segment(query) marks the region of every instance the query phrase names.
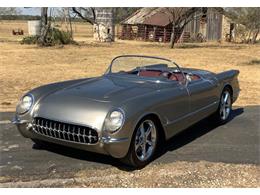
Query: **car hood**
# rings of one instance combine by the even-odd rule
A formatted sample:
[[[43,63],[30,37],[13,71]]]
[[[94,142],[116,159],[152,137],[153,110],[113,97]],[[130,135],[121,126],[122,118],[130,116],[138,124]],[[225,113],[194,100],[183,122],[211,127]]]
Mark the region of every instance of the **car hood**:
[[[40,100],[35,107],[34,112],[34,116],[38,116],[55,120],[74,123],[79,124],[87,125],[98,129],[102,129],[103,122],[108,112],[114,107],[121,106],[119,105],[130,98],[135,97],[146,94],[155,90],[155,88],[150,84],[148,85],[144,83],[140,85],[140,81],[135,81],[131,79],[115,78],[104,76],[95,78],[82,81],[76,84],[71,85],[64,88],[56,91],[47,95]]]
[[[79,83],[66,87],[51,94],[46,99],[58,98],[62,99],[65,97],[78,98],[82,98],[91,100],[99,102],[119,102],[128,98],[134,97],[148,93],[155,90],[156,86],[149,83],[139,81],[141,80],[136,80],[132,78],[114,77],[107,76],[103,76],[97,78],[89,79]]]

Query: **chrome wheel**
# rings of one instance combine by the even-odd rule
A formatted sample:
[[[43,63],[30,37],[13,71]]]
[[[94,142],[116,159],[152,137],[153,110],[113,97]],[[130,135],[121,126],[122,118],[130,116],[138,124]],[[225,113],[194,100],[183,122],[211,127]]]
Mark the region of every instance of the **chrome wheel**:
[[[151,120],[146,120],[142,122],[137,130],[135,138],[135,151],[137,158],[141,161],[145,161],[151,157],[154,151],[156,143],[157,135],[156,127],[153,121]]]
[[[227,119],[229,116],[231,109],[231,97],[229,91],[224,91],[221,97],[220,108],[220,117],[222,121],[223,119],[223,121]]]

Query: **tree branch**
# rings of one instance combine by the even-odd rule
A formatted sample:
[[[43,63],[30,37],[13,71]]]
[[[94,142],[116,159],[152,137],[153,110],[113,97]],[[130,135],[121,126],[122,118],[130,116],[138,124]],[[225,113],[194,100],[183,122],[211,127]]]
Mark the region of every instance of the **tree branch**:
[[[86,17],[82,15],[83,14],[74,7],[72,7],[72,11],[75,13],[81,18],[87,22],[93,25],[96,24],[97,24],[96,21],[96,17],[94,8],[91,8],[92,14],[93,14],[93,18]],[[86,11],[85,7],[84,10]]]

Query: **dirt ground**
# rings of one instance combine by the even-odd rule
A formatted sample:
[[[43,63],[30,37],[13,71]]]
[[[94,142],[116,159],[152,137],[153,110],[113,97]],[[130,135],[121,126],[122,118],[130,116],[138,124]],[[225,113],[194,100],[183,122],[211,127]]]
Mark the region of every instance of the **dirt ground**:
[[[114,169],[110,170],[110,174],[106,175],[102,170],[94,173],[82,171],[75,176],[76,180],[72,184],[67,186],[74,187],[114,187],[173,187],[231,187],[259,187],[260,180],[256,175],[260,170],[260,166],[250,165],[239,165],[219,163],[213,163],[203,161],[199,162],[178,162],[167,164],[158,164],[146,167],[142,170],[137,170],[130,173],[120,171]],[[86,179],[79,179],[84,178]]]
[[[116,168],[112,168],[96,170],[85,170],[78,173],[72,178],[36,180],[32,181],[22,181],[10,182],[5,178],[0,179],[0,187],[82,187],[90,187],[94,188],[107,187],[183,187],[206,187],[210,188],[229,187],[260,187],[258,174],[260,170],[260,167],[255,165],[244,165],[220,163],[214,163],[202,161],[200,162],[178,162],[167,164],[158,164],[150,165],[141,170],[136,170],[131,172],[121,171]],[[4,182],[4,180],[8,181]]]
[[[241,93],[239,98],[235,105],[243,106],[260,104],[260,45],[251,45],[224,43],[179,44],[173,49],[169,49],[167,44],[135,41],[126,41],[118,40],[114,43],[99,43],[95,42],[87,35],[91,27],[83,25],[79,26],[74,38],[79,41],[79,45],[67,46],[59,46],[48,48],[40,48],[34,45],[22,45],[18,42],[23,37],[15,37],[11,35],[12,23],[0,21],[0,71],[1,75],[0,80],[0,111],[14,111],[17,102],[20,97],[29,90],[40,85],[71,79],[98,76],[104,72],[110,62],[115,56],[125,54],[138,54],[159,56],[172,59],[183,67],[189,67],[205,69],[215,72],[219,72],[237,68],[240,71],[239,78]],[[251,165],[238,165],[219,163],[198,162],[198,163],[180,162],[162,165],[149,165],[144,169],[130,173],[116,169],[112,169],[107,172],[98,172],[99,176],[91,176],[92,172],[81,172],[68,182],[66,186],[91,187],[99,187],[103,186],[110,187],[208,187],[260,187],[258,175],[259,171],[259,166]],[[26,29],[26,24],[22,22],[17,22],[16,25]],[[43,182],[42,186],[51,186],[51,184]],[[29,186],[34,185],[30,182]],[[65,179],[62,183],[66,183]]]

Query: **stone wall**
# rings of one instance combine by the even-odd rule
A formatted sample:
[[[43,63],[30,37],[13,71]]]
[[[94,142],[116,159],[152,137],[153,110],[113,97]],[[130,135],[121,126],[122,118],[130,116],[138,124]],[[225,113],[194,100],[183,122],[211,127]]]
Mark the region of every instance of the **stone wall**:
[[[96,11],[96,21],[98,23],[94,25],[94,39],[97,41],[105,42],[109,42],[114,41],[115,33],[114,15],[114,11],[113,8],[97,8]]]
[[[229,36],[230,32],[230,26],[231,22],[229,18],[223,15],[222,26],[222,39],[220,40],[224,41],[228,41]],[[233,39],[235,36],[235,35],[236,34],[232,34]],[[234,31],[232,32],[234,33]]]
[[[94,24],[93,28],[94,34],[93,34],[95,42],[96,41],[105,42],[109,42],[114,41],[113,35],[108,31],[111,31],[110,27],[102,23],[100,24]]]

